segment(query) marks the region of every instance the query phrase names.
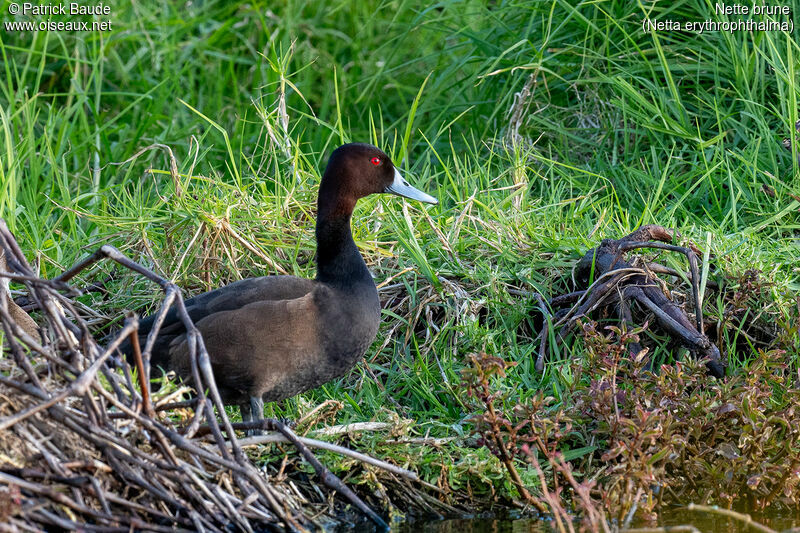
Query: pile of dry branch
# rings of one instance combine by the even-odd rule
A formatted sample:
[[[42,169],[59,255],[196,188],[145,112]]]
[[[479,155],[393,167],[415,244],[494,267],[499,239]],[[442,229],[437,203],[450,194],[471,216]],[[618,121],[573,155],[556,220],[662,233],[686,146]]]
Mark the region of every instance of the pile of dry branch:
[[[39,338],[23,327],[11,312],[12,301],[0,293],[0,317],[5,335],[0,366],[0,531],[38,531],[56,528],[91,531],[129,531],[133,528],[160,531],[190,530],[207,531],[235,530],[252,531],[278,526],[297,531],[313,525],[304,512],[302,497],[289,486],[273,484],[244,454],[218,396],[203,342],[187,315],[178,288],[106,246],[85,261],[53,281],[36,277],[4,223],[0,218],[0,250],[5,252],[9,272],[0,272],[0,276],[25,285],[41,314]],[[151,403],[147,390],[147,373],[138,359],[139,372],[134,374],[123,360],[115,371],[107,363],[122,340],[137,329],[136,317],[129,317],[119,334],[104,347],[94,339],[71,298],[80,292],[66,283],[79,271],[105,256],[157,282],[166,293],[161,313],[175,305],[184,318],[194,351],[195,409],[189,424],[178,425]],[[263,428],[280,431],[318,471],[326,485],[336,489],[383,528],[382,520],[318,462],[306,447],[281,422],[266,420]],[[145,362],[152,342],[142,348]],[[200,437],[210,433],[214,439]]]

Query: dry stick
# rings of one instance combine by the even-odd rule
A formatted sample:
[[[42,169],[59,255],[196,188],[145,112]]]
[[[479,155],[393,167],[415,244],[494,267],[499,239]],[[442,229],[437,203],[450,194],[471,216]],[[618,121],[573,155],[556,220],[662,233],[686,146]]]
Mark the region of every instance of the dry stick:
[[[100,350],[85,321],[82,320],[72,301],[55,291],[49,291],[51,296],[55,298],[62,306],[72,314],[73,319],[77,322],[82,333],[81,338],[82,338],[83,348],[90,360],[93,360],[100,356]],[[107,365],[103,365],[100,370],[114,391],[118,398],[122,400],[127,400],[131,397],[123,392],[119,384],[120,378],[118,374],[111,372]],[[104,417],[103,423],[105,424],[107,415],[106,410],[102,409],[99,414]],[[78,373],[74,370],[73,373]],[[132,387],[128,390],[133,390]]]
[[[620,323],[622,327],[627,329],[629,324],[633,323],[632,313],[630,303],[623,298],[619,298],[617,304],[618,310],[618,314],[620,318]],[[638,355],[642,350],[641,344],[638,342],[632,341],[628,347],[632,356]],[[651,369],[651,362],[648,355],[646,363],[647,363],[646,368]]]
[[[356,422],[340,425],[328,426],[312,431],[311,434],[313,437],[328,436],[333,436],[345,434],[389,430],[395,427],[396,423],[382,422]],[[302,417],[297,424],[300,425],[308,418],[308,414]],[[314,414],[314,410],[309,414]]]
[[[278,504],[268,487],[263,482],[258,473],[253,471],[252,465],[248,463],[246,467],[237,463],[210,453],[200,448],[184,437],[176,432],[168,430],[162,426],[158,425],[160,430],[176,445],[190,453],[202,455],[207,460],[214,462],[229,469],[236,474],[239,474],[245,477],[253,483],[261,494],[266,499],[269,506],[278,517],[286,524],[289,529],[302,529],[291,516],[285,513]]]
[[[165,296],[157,313],[152,327],[146,341],[144,350],[142,353],[145,379],[149,384],[150,378],[152,349],[168,312],[178,293],[174,286],[168,286],[165,292]]]
[[[345,447],[313,438],[296,435],[298,440],[310,448],[321,449],[349,457],[392,473],[404,478],[418,483],[436,492],[443,493],[442,489],[419,478],[417,474],[414,472]],[[312,433],[316,436],[323,435],[327,436],[338,435],[344,433],[381,429],[393,426],[388,423],[369,423],[355,423],[329,427]],[[269,443],[290,442],[286,437],[278,433],[270,433],[270,434],[247,437],[239,441],[243,447]],[[233,430],[242,430],[257,429],[261,427],[261,421],[232,423]],[[205,435],[210,433],[210,429],[204,426],[197,429],[197,435]]]
[[[53,280],[56,282],[67,282],[79,273],[100,260],[104,258],[109,258],[123,266],[138,273],[156,283],[164,289],[170,284],[168,281],[146,268],[131,260],[114,247],[109,245],[103,245],[92,254],[82,260]]]
[[[38,529],[34,528],[31,524],[24,523],[19,520],[15,518],[10,518],[7,524],[0,524],[0,532],[5,533],[19,533],[20,531],[34,533],[46,533],[46,531],[42,529]]]
[[[174,466],[163,462],[118,437],[117,435],[108,432],[108,428],[87,428],[84,420],[79,419],[58,405],[52,407],[55,416],[62,424],[83,438],[95,444],[102,449],[121,450],[125,452],[122,457],[127,461],[157,473],[164,473],[174,470]],[[95,382],[94,386],[95,390],[106,396],[113,403],[117,401],[108,392]],[[116,403],[117,407],[124,404]]]
[[[0,471],[0,481],[10,485],[15,485],[30,492],[44,495],[50,499],[74,510],[94,517],[100,519],[113,521],[114,517],[87,507],[80,505],[69,498],[65,495],[51,488],[42,486],[8,474]]]
[[[208,496],[210,500],[214,500],[218,506],[223,507],[228,510],[230,517],[243,529],[252,533],[252,528],[247,520],[242,520],[242,514],[232,509],[228,500],[220,495],[220,490],[218,486],[208,487],[197,477],[190,466],[185,463],[181,465],[181,470],[185,472],[188,477],[199,487],[201,491]],[[201,505],[207,506],[205,501],[201,501]]]
[[[585,290],[581,290],[555,296],[549,300],[549,304],[552,308],[556,308],[561,307],[566,304],[573,304],[583,297],[587,291]]]
[[[215,441],[224,459],[230,459],[228,452],[215,415],[212,401],[206,397],[203,382],[200,376],[197,353],[197,347],[199,335],[196,331],[187,331],[186,338],[191,366],[192,377],[195,383],[197,390],[199,411],[204,412]],[[240,458],[234,452],[234,457],[237,463],[241,464]],[[219,412],[224,416],[224,408]],[[198,421],[200,417],[195,417]]]
[[[7,341],[15,361],[23,370],[33,384],[40,389],[43,387],[36,373],[23,353],[16,338],[22,336],[29,337],[15,322],[10,315],[6,298],[0,298],[0,313],[3,328],[7,335]],[[5,255],[6,262],[11,269],[32,277],[33,273],[28,266],[25,258],[7,227],[5,221],[0,218],[0,252]],[[4,277],[14,278],[18,276],[9,275]]]
[[[49,480],[72,486],[83,486],[90,483],[92,487],[86,487],[92,490],[100,502],[105,513],[110,516],[112,515],[108,501],[110,501],[118,505],[130,507],[139,511],[151,514],[162,519],[174,520],[174,518],[152,509],[119,497],[109,493],[105,493],[100,486],[97,478],[90,476],[80,476],[71,478],[60,476],[54,476],[41,470],[12,468],[3,469],[3,473],[10,474],[29,483],[29,478],[35,478]],[[142,523],[131,516],[131,524],[137,527],[142,527]],[[172,531],[172,528],[162,527],[160,531]],[[148,523],[147,528],[153,528],[153,525]]]
[[[437,520],[444,520],[445,516],[438,512],[434,506],[429,502],[431,501],[425,499],[426,494],[422,492],[416,491],[406,485],[401,485],[405,491],[406,495],[415,502],[415,504],[421,509],[425,509],[429,513],[434,514]],[[464,513],[460,513],[456,509],[455,515]],[[439,503],[438,500],[433,499],[434,503]]]
[[[195,376],[198,393],[202,394],[205,385],[211,391],[213,400],[234,444],[235,456],[242,462],[243,456],[230,427],[230,423],[225,414],[224,406],[218,393],[210,364],[210,361],[201,336],[187,312],[178,287],[150,270],[129,259],[117,249],[108,245],[103,245],[97,252],[57,278],[59,281],[68,280],[80,271],[102,258],[107,257],[124,266],[139,273],[158,284],[166,292],[173,292],[178,306],[178,313],[186,331],[186,337],[189,344],[190,357],[194,364],[197,358],[196,346],[200,348],[200,366],[205,378],[205,384]],[[212,428],[219,432],[215,416],[209,416],[209,422]],[[222,444],[219,449],[226,454],[226,447]]]
[[[778,533],[773,529],[754,521],[750,515],[740,513],[727,509],[721,509],[715,506],[698,505],[698,504],[691,503],[686,507],[690,511],[694,511],[705,512],[725,516],[736,520],[764,533]]]
[[[4,219],[0,218],[0,244],[6,251],[6,260],[9,266],[18,272],[38,279],[28,263],[24,254],[8,228]]]
[[[561,317],[554,325],[554,327],[564,324],[565,328],[559,331],[556,340],[561,341],[570,330],[575,323],[576,319],[591,312],[600,306],[612,290],[620,284],[624,279],[644,272],[640,269],[636,268],[622,268],[606,272],[602,275],[589,287],[568,312]],[[611,278],[607,281],[603,281],[606,277]]]
[[[116,407],[122,411],[129,417],[145,426],[148,430],[161,432],[176,446],[188,452],[211,462],[221,467],[241,471],[243,467],[228,459],[215,455],[211,452],[195,444],[190,440],[185,438],[176,431],[170,429],[160,422],[156,420],[148,418],[133,410],[118,401],[106,391],[101,388],[98,392],[103,395]]]
[[[149,383],[145,371],[142,356],[140,349],[138,333],[138,319],[134,316],[126,319],[126,325],[132,325],[132,330],[129,335],[133,351],[134,359],[137,368],[142,396],[143,406],[146,414],[151,417],[155,417],[155,412],[150,401],[149,388]]]
[[[430,508],[434,503],[438,508],[443,508],[453,515],[462,515],[466,514],[466,510],[457,508],[446,503],[424,492],[416,490],[407,483],[400,484],[408,493],[412,494],[416,499],[420,498],[428,502]],[[426,483],[426,485],[434,488],[438,492],[445,494],[444,490],[436,486]]]
[[[119,344],[121,338],[134,328],[127,326],[122,331],[122,333],[107,351],[99,358],[85,371],[81,374],[65,389],[45,402],[31,407],[12,416],[6,417],[0,421],[0,431],[4,430],[21,421],[31,416],[60,402],[64,399],[70,396],[85,395],[101,366]]]
[[[120,386],[119,380],[120,378],[118,374],[111,372],[107,365],[100,370],[112,388],[118,399],[122,401],[132,401],[130,396],[126,395]],[[104,416],[109,417],[109,413],[106,412]],[[131,387],[129,390],[133,389]]]
[[[198,388],[205,389],[204,384],[208,389],[212,398],[206,398],[203,403],[204,393],[201,397],[201,406],[204,402],[206,408],[208,421],[217,442],[219,448],[227,453],[225,442],[213,410],[215,406],[222,418],[227,434],[230,440],[235,460],[242,465],[246,460],[226,414],[222,400],[218,392],[210,363],[210,359],[200,332],[192,324],[181,298],[177,300],[178,310],[187,330],[186,337],[189,348],[189,353],[192,364],[192,371]]]
[[[688,247],[682,247],[666,243],[673,239],[673,234],[661,227],[655,227],[663,235],[667,235],[669,239],[659,237],[650,232],[651,238],[664,242],[648,241],[638,241],[633,239],[639,231],[615,242],[614,254],[611,264],[606,273],[621,271],[629,267],[625,266],[619,269],[613,269],[614,265],[620,260],[626,251],[641,248],[653,248],[679,252],[685,255],[689,263],[691,280],[695,303],[696,332],[692,332],[668,314],[670,307],[665,311],[649,297],[637,286],[629,286],[625,288],[623,294],[632,295],[635,299],[655,313],[664,327],[674,336],[678,336],[695,351],[701,351],[706,353],[710,360],[706,365],[713,374],[724,373],[722,365],[719,359],[719,352],[703,332],[702,304],[699,291],[699,273],[697,259],[698,250],[692,244]],[[641,273],[649,279],[650,273],[643,271]]]
[[[154,406],[155,411],[161,411],[177,409],[186,408],[190,408],[195,409],[198,402],[196,397],[189,400],[185,400],[167,403],[165,404],[158,404]]]
[[[266,430],[278,431],[290,442],[294,445],[306,461],[311,464],[325,485],[339,493],[345,497],[363,513],[369,517],[378,527],[385,531],[389,530],[388,525],[347,486],[336,476],[321,463],[299,439],[297,435],[281,422],[274,419],[266,419],[261,421],[261,427]]]
[[[22,329],[16,326],[7,309],[7,303],[4,298],[0,298],[0,317],[2,321],[3,330],[7,333],[7,341],[11,349],[12,354],[16,363],[25,373],[28,378],[38,389],[42,389],[43,387],[35,371],[23,353],[15,337],[16,334],[22,333]]]
[[[54,415],[76,433],[85,439],[101,447],[110,446],[125,452],[125,460],[134,463],[143,468],[156,473],[165,473],[175,470],[174,465],[166,463],[134,446],[110,432],[108,428],[86,428],[85,423],[73,414],[69,413],[59,406],[53,406]],[[95,390],[110,399],[111,404],[117,401],[99,385],[95,384]],[[129,407],[124,406],[125,411],[132,412]],[[124,404],[116,402],[117,407]]]
[[[64,367],[74,373],[79,372],[76,368],[68,363],[54,356],[36,340],[11,320],[11,318],[6,309],[0,302],[0,311],[9,322],[10,330],[6,328],[6,333],[10,332],[14,334],[6,336],[20,339],[30,350],[38,353],[44,357],[49,361]]]
[[[590,312],[600,305],[610,291],[627,277],[638,275],[648,275],[645,271],[639,268],[631,267],[626,267],[606,271],[585,291],[567,294],[563,301],[573,301],[577,296],[577,301],[569,311],[556,322],[554,326],[565,324],[570,328],[576,316],[584,315]],[[710,345],[705,337],[700,338],[687,330],[666,314],[651,301],[645,297],[642,291],[636,287],[628,287],[627,290],[638,290],[637,295],[642,295],[642,302],[661,318],[667,323],[667,327],[678,326],[673,328],[680,335],[696,345],[707,349]],[[647,243],[624,243],[624,245],[632,247],[641,247],[640,244],[654,245],[654,247],[671,249],[676,247],[657,242]],[[621,257],[621,253],[614,259],[615,263]],[[558,334],[561,339],[566,329]],[[692,253],[689,249],[680,249]],[[555,300],[550,300],[552,305]],[[604,281],[608,277],[612,279]]]
[[[187,468],[187,472],[190,477],[189,481],[193,482],[200,490],[202,494],[194,492],[187,480],[177,479],[177,484],[187,493],[191,495],[195,503],[187,509],[195,512],[197,507],[205,511],[208,516],[214,516],[219,522],[223,523],[227,520],[230,523],[235,524],[245,531],[252,531],[247,521],[241,514],[231,513],[223,501],[219,499],[214,490],[216,486],[209,487],[194,476],[191,475]],[[222,512],[215,512],[213,506],[216,505]],[[206,495],[207,499],[201,496]]]
[[[9,466],[6,464],[0,467],[0,472],[2,472],[28,481],[32,478],[49,480],[64,484],[73,487],[83,487],[90,483],[94,478],[87,475],[75,476],[57,475],[53,475],[45,471],[31,468],[21,468]]]
[[[101,533],[126,533],[130,528],[116,527],[118,528],[98,526],[84,522],[82,524],[66,518],[63,518],[45,509],[36,509],[34,513],[42,515],[49,523],[67,531],[76,531],[80,530]]]
[[[66,345],[66,350],[74,356],[79,352],[78,347],[78,340],[73,329],[75,326],[68,322],[61,312],[60,308],[57,306],[52,298],[46,298],[42,301],[43,305],[42,311],[44,315],[50,318],[49,323],[55,331],[55,333],[60,341]]]
[[[30,275],[4,271],[0,270],[0,277],[7,278],[12,281],[29,283],[35,286],[43,286],[66,292],[78,296],[82,295],[82,291],[76,289],[65,283],[39,278],[34,275]],[[29,305],[31,305],[33,309],[42,308],[35,302]],[[0,246],[2,246],[2,240],[0,240]],[[26,305],[22,307],[28,307]]]
[[[164,489],[153,484],[145,480],[142,475],[134,471],[121,462],[122,457],[117,457],[115,450],[107,450],[107,456],[111,465],[122,479],[129,484],[139,487],[162,499],[166,503],[170,505],[177,513],[189,513],[193,511],[191,507],[176,499]],[[215,516],[211,513],[209,513],[214,519],[224,523],[223,517]],[[171,521],[177,521],[181,516],[172,516]],[[190,492],[188,497],[198,500]],[[215,530],[219,529],[211,527]]]
[[[423,482],[414,472],[339,445],[316,439],[295,435],[296,441],[307,447],[321,449],[352,458],[362,462],[390,472],[415,482]],[[241,446],[249,446],[269,443],[288,442],[294,444],[294,442],[281,433],[270,434],[250,437],[240,440]],[[233,424],[234,428],[239,430],[256,429],[262,427],[261,421],[250,421],[252,422],[237,423]]]
[[[112,513],[106,497],[101,487],[99,482],[96,477],[91,477],[90,480],[95,497],[99,500],[103,509],[105,513],[111,515]]]
[[[224,497],[222,490],[219,486],[215,486],[210,492],[220,501],[223,507],[227,509],[230,515],[238,518],[237,524],[249,533],[253,533],[253,531],[249,524],[245,521],[241,520],[242,515],[236,511],[236,510],[228,499]]]
[[[202,415],[204,411],[202,409],[198,409],[195,405],[194,410],[194,415],[190,424],[182,429],[181,431],[184,436],[188,438],[194,437],[195,433],[202,423],[203,419]]]

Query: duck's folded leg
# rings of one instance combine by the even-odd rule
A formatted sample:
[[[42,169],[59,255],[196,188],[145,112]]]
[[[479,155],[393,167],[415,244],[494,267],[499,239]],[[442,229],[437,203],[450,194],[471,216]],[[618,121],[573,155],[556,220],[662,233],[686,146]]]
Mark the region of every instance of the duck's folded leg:
[[[250,397],[249,403],[239,405],[243,422],[256,421],[260,421],[264,419],[263,409],[264,411],[264,404],[261,397]],[[254,429],[246,430],[246,436],[254,436],[263,434],[263,430],[260,428]]]
[[[242,422],[248,422],[252,420],[252,412],[249,403],[243,403],[239,405]]]

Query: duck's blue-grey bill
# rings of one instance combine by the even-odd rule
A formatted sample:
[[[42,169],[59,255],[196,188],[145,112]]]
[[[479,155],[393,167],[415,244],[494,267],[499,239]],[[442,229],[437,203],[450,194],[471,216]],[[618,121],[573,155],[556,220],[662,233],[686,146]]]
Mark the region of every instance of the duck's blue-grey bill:
[[[386,188],[384,192],[393,194],[427,203],[438,204],[438,200],[435,198],[411,186],[402,176],[396,168],[393,183]]]

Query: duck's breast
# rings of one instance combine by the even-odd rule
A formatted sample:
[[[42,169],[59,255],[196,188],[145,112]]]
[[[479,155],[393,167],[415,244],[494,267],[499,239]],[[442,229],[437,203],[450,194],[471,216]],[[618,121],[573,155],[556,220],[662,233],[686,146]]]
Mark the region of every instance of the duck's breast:
[[[357,287],[343,292],[320,284],[311,294],[313,301],[306,304],[311,316],[306,316],[306,324],[313,324],[315,344],[293,352],[294,372],[285,374],[283,378],[266,387],[262,397],[266,401],[275,401],[314,388],[346,374],[362,357],[376,336],[380,319],[380,307],[375,287]]]

